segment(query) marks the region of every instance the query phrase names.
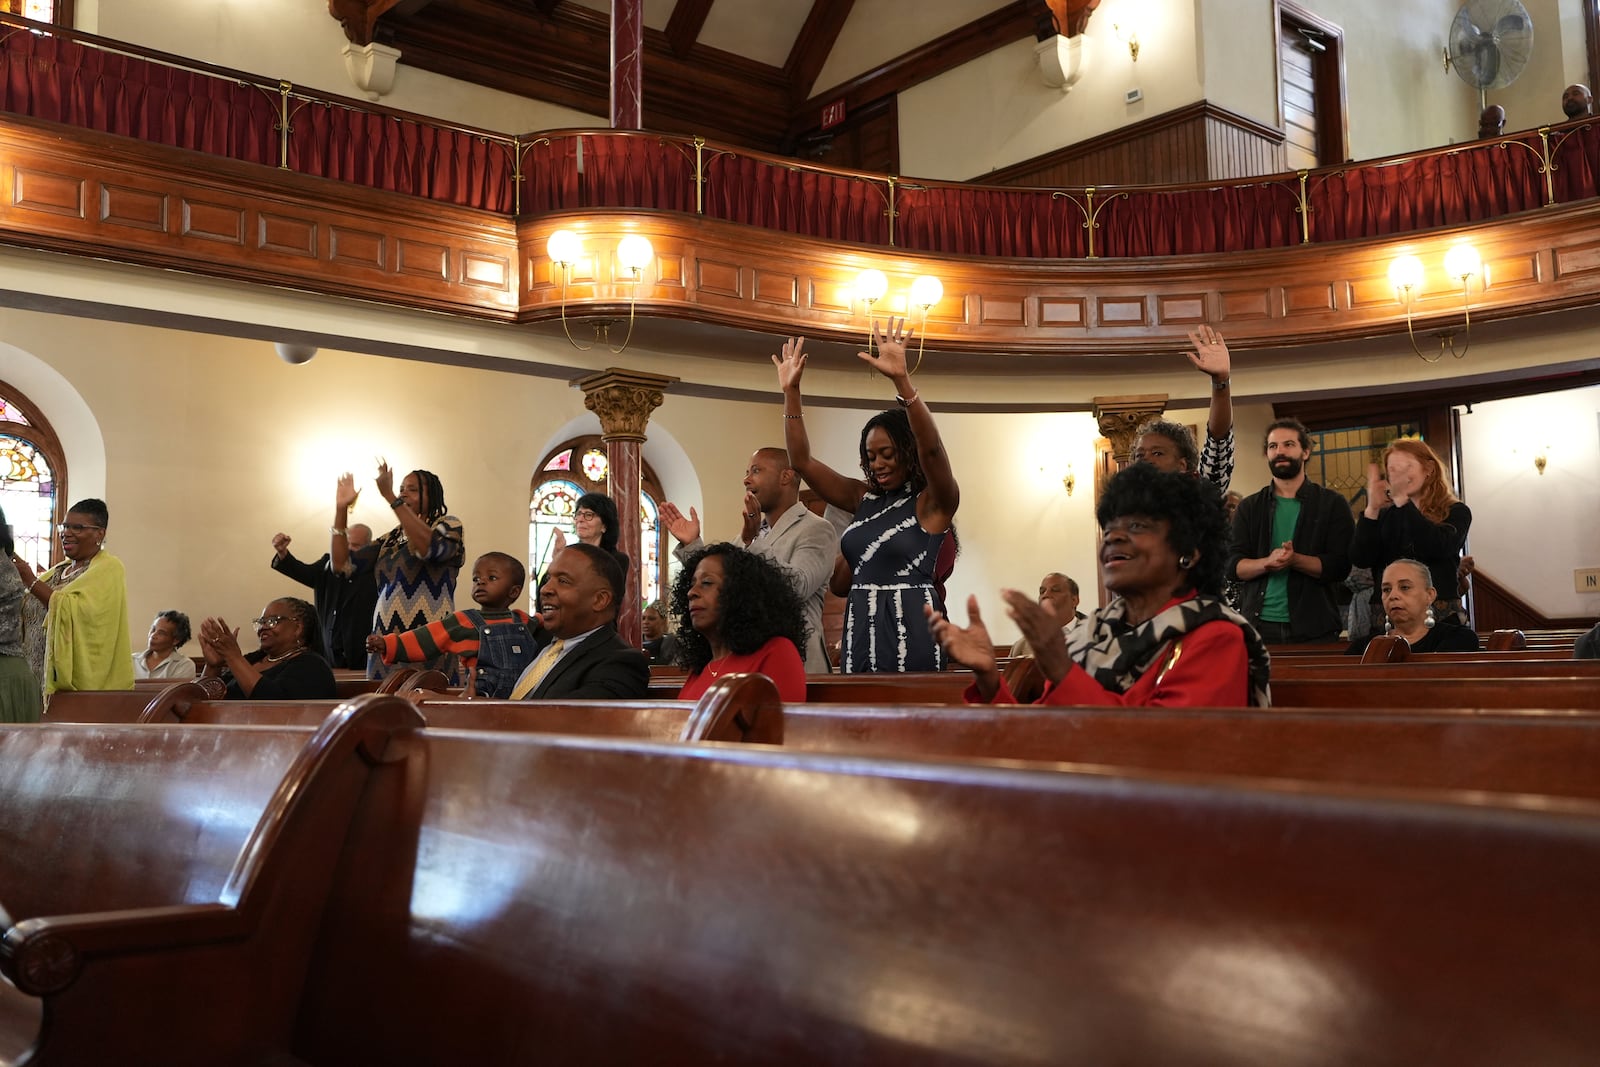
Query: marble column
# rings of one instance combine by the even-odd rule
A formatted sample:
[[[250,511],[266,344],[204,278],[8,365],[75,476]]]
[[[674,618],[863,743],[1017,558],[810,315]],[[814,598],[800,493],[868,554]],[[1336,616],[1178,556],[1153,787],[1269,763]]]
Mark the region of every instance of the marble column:
[[[643,0],[611,0],[611,43],[610,116],[612,129],[642,129],[643,54]]]
[[[663,389],[679,380],[673,377],[610,368],[573,383],[585,392],[585,406],[599,418],[608,459],[607,493],[616,505],[621,523],[617,548],[632,561],[626,576],[626,592],[617,619],[619,633],[629,644],[640,647],[642,602],[639,586],[640,563],[642,559],[640,495],[643,447],[650,413],[664,402]]]

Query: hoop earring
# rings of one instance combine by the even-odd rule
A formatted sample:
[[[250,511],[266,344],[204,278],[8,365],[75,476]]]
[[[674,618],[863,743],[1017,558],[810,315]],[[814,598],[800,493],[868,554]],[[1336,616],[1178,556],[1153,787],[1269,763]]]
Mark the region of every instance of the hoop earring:
[[[1426,612],[1424,623],[1425,627],[1432,628],[1437,624],[1433,607],[1430,605]]]
[[[1180,557],[1179,562],[1180,568],[1187,570],[1193,567],[1194,560],[1187,554]]]

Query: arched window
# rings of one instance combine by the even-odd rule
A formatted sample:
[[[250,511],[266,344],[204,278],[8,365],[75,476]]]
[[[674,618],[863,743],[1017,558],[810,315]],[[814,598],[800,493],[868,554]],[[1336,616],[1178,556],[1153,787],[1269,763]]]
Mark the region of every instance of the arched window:
[[[72,26],[72,0],[0,0],[0,11],[21,16],[37,21],[66,26]]]
[[[532,480],[530,495],[529,555],[528,564],[531,584],[547,567],[551,557],[555,531],[560,530],[569,542],[576,538],[573,518],[578,498],[589,491],[609,495],[607,481],[609,466],[603,442],[599,436],[586,436],[563,443],[544,458]],[[658,517],[658,507],[664,493],[649,464],[642,464],[640,512],[641,550],[635,564],[638,569],[638,586],[645,603],[661,598],[666,595],[665,534]]]
[[[60,560],[59,545],[53,534],[53,527],[64,516],[66,475],[64,458],[58,439],[35,405],[12,387],[0,381],[0,505],[13,532],[17,551],[37,572]]]

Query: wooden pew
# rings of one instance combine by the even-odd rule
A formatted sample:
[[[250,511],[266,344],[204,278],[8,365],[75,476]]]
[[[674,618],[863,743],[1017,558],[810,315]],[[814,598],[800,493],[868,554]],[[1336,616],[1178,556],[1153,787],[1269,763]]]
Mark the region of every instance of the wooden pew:
[[[969,707],[880,707],[849,705],[788,705],[782,710],[783,747],[800,750],[926,758],[1002,759],[1104,765],[1166,771],[1410,788],[1458,789],[1600,799],[1600,715],[1478,714],[1380,711]]]
[[[1600,806],[1580,801],[1383,792],[1125,771],[1081,772],[721,747],[688,749],[639,742],[427,730],[421,740],[427,772],[365,796],[324,920],[291,1051],[312,1067],[459,1063],[842,1064],[1363,1064],[1389,1067],[1588,1063],[1600,1044],[1600,926],[1592,920],[1600,867]]]
[[[404,701],[383,700],[361,706],[345,705],[314,730],[52,725],[0,726],[0,893],[7,916],[0,951],[0,1061],[37,1067],[121,1063],[201,1065],[252,1063],[286,1041],[316,927],[354,808],[367,784],[397,771],[421,717]]]

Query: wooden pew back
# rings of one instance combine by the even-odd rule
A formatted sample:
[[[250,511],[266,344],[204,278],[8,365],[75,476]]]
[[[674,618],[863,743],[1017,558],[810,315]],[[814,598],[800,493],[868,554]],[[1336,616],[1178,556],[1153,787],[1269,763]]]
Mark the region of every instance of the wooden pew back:
[[[428,730],[426,770],[397,795],[369,797],[329,907],[293,1050],[310,1065],[546,1062],[686,1064],[1250,1064],[1296,1062],[1311,1048],[1317,1063],[1497,1065],[1510,1062],[1583,1063],[1600,1044],[1600,926],[1591,921],[1600,861],[1600,806],[1545,800],[1541,810],[1327,788],[1325,792],[1149,774],[1080,773],[723,748],[715,751],[614,741]]]

